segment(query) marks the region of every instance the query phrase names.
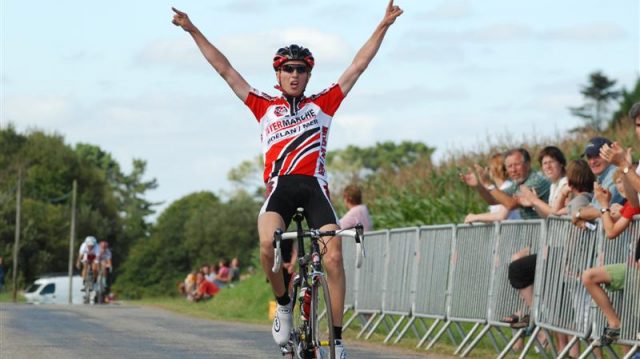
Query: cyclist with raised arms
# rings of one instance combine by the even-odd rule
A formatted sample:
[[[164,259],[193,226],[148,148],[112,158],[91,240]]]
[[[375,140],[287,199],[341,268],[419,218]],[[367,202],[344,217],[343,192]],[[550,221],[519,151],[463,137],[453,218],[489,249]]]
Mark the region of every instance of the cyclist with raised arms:
[[[390,0],[388,4],[384,17],[336,83],[318,94],[306,97],[304,93],[315,63],[313,55],[309,49],[293,44],[278,50],[273,60],[278,89],[283,95],[272,97],[252,88],[242,76],[234,69],[227,58],[211,43],[190,20],[187,14],[174,8],[175,15],[172,22],[190,34],[206,59],[228,84],[232,90],[250,109],[261,126],[262,148],[265,166],[266,199],[258,217],[261,264],[270,282],[278,304],[272,330],[274,340],[281,346],[287,344],[292,325],[291,302],[282,273],[272,273],[273,257],[273,234],[278,229],[286,229],[298,207],[303,207],[310,227],[325,230],[337,230],[339,221],[330,202],[325,165],[328,133],[332,118],[342,101],[375,56],[389,28],[403,11]],[[331,237],[326,243],[326,253],[323,257],[331,296],[332,314],[336,344],[336,358],[346,358],[342,343],[342,310],[344,306],[345,284],[341,241]]]

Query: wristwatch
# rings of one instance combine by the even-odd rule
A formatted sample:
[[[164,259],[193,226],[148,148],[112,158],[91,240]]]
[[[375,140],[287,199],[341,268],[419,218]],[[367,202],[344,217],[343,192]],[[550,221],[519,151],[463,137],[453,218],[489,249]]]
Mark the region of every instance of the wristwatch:
[[[491,191],[496,189],[496,186],[492,184],[486,187],[487,191]]]
[[[627,167],[624,167],[622,171],[624,175],[628,174],[629,170],[629,166],[625,166]]]
[[[603,214],[607,212],[610,212],[610,208],[606,207],[605,208],[601,208],[600,210],[601,214]]]
[[[581,215],[580,210],[579,208],[575,215],[576,220],[577,219],[580,219]]]

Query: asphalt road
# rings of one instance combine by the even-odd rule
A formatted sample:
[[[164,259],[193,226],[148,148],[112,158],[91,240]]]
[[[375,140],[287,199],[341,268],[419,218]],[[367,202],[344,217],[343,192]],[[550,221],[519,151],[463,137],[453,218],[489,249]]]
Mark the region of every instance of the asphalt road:
[[[268,326],[215,321],[193,318],[154,308],[124,305],[86,306],[46,305],[36,306],[32,305],[0,303],[0,359],[20,359],[45,358],[49,359],[100,358],[118,359],[123,358],[225,358],[282,358],[277,347],[273,341]],[[348,343],[349,359],[444,358],[438,355],[428,355],[381,345],[356,343]]]

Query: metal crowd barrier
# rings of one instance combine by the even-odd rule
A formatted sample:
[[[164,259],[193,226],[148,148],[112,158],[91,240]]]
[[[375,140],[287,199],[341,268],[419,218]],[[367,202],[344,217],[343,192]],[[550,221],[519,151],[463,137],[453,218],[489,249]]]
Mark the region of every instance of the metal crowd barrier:
[[[603,323],[599,310],[591,305],[591,298],[580,281],[583,271],[597,264],[598,248],[602,248],[602,260],[607,263],[622,260],[626,252],[627,272],[624,292],[612,298],[622,322],[621,335],[618,343],[632,346],[629,356],[640,348],[640,265],[633,260],[635,245],[640,239],[640,220],[636,219],[617,241],[606,241],[600,230],[589,230],[576,228],[568,218],[551,217],[546,220],[505,222],[495,225],[447,225],[371,232],[366,235],[367,256],[362,267],[351,274],[356,282],[347,287],[349,303],[353,303],[354,314],[345,324],[344,329],[357,317],[368,318],[357,337],[368,331],[367,339],[386,316],[400,316],[390,329],[385,342],[393,336],[405,318],[410,319],[396,338],[397,343],[410,328],[419,336],[415,326],[420,325],[425,332],[416,347],[420,347],[430,338],[428,349],[446,332],[453,338],[449,327],[456,324],[463,340],[456,350],[456,354],[462,350],[481,324],[485,326],[461,355],[466,356],[487,332],[494,347],[501,352],[491,328],[506,341],[507,337],[500,329],[505,326],[499,319],[517,312],[525,313],[527,308],[507,280],[508,265],[514,253],[527,246],[534,252],[538,252],[531,327],[528,331],[531,336],[520,355],[523,359],[534,343],[543,349],[535,339],[540,330],[553,331],[574,336],[558,357],[563,356],[576,341],[588,339],[595,326],[594,336],[599,336]],[[499,356],[505,356],[520,334],[522,330],[513,336]],[[460,322],[475,323],[467,335],[460,326]],[[435,319],[434,323],[427,329],[423,319]],[[431,339],[431,335],[441,323],[438,333]],[[375,326],[370,325],[377,319]]]
[[[358,280],[355,262],[356,254],[356,245],[354,240],[342,240],[343,263],[345,271],[345,294],[343,315],[345,314],[350,310],[355,310],[355,293],[357,292]],[[365,244],[365,251],[366,249],[366,242]]]
[[[618,343],[633,346],[632,354],[640,345],[640,274],[640,265],[635,260],[635,253],[637,242],[640,237],[640,217],[636,217],[634,221],[616,238],[610,240],[601,232],[602,238],[599,249],[597,266],[621,263],[626,263],[624,290],[616,292],[606,291],[616,312],[621,320],[621,331]],[[591,337],[596,340],[608,324],[605,317],[599,309],[594,305],[592,309],[595,314],[594,330]],[[588,354],[595,345],[591,345],[583,354]]]
[[[370,329],[366,337],[368,339],[384,320],[387,327],[392,326],[384,342],[387,343],[406,318],[410,316],[412,305],[415,274],[414,263],[418,233],[418,228],[405,228],[401,229],[394,229],[389,232],[388,243],[388,251],[385,266],[385,278],[384,282],[382,314]]]
[[[434,331],[446,318],[447,298],[450,258],[455,230],[455,225],[444,225],[423,227],[419,228],[419,235],[416,252],[415,268],[416,278],[411,318],[393,342],[398,343],[409,329],[413,329],[416,336],[420,339],[416,347],[421,347]],[[420,326],[425,332],[422,338],[414,326]],[[433,319],[431,326],[427,328],[425,319]]]
[[[636,352],[640,352],[640,257],[640,227],[640,222],[636,218],[632,226],[632,231],[634,240],[630,240],[631,245],[626,260],[627,265],[626,269],[625,282],[620,313],[621,321],[621,331],[619,343],[633,346],[625,358],[628,359]]]
[[[499,329],[510,326],[500,320],[503,318],[514,314],[525,315],[530,314],[530,309],[519,295],[518,291],[511,286],[508,277],[508,269],[514,255],[522,251],[520,257],[536,253],[544,238],[545,230],[545,220],[515,220],[499,223],[495,246],[489,293],[489,298],[486,316],[487,320],[484,328],[461,355],[466,356],[479,342],[487,332],[491,337],[492,343],[496,342],[491,329],[497,333],[506,344],[510,339]]]
[[[450,296],[447,311],[447,321],[430,343],[427,349],[431,348],[452,322],[476,323],[467,335],[463,333],[464,338],[456,350],[455,355],[464,347],[482,323],[486,323],[486,317],[493,250],[496,237],[496,226],[492,224],[481,224],[479,225],[459,225],[456,230],[451,258],[450,274],[451,278],[449,290]]]
[[[385,269],[385,262],[388,251],[387,246],[389,231],[385,230],[365,233],[365,241],[366,257],[360,269],[357,270],[357,276],[358,282],[353,287],[358,289],[355,293],[355,305],[354,312],[349,320],[343,324],[343,329],[347,328],[356,318],[366,318],[368,319],[357,336],[361,337],[370,324],[375,320],[377,315],[382,314],[382,295],[384,287]]]

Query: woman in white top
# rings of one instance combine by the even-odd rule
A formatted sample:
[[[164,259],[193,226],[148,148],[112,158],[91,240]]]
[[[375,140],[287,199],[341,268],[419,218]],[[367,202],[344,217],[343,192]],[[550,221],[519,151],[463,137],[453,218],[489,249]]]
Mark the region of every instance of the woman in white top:
[[[546,218],[550,215],[561,215],[566,214],[566,204],[568,195],[571,191],[568,187],[566,173],[566,159],[563,153],[558,147],[552,146],[547,146],[540,151],[538,158],[543,174],[551,181],[550,191],[549,195],[548,202],[539,199],[535,191],[524,186],[520,187],[519,205],[527,207],[533,207],[542,218]]]
[[[507,177],[507,173],[504,164],[504,156],[500,153],[496,153],[490,157],[488,170],[483,168],[478,165],[475,165],[476,172],[478,173],[479,179],[485,187],[494,186],[502,191],[513,184]],[[468,214],[465,218],[465,223],[480,222],[491,222],[505,220],[520,219],[518,208],[510,211],[500,204],[489,205],[489,212],[477,214]]]

